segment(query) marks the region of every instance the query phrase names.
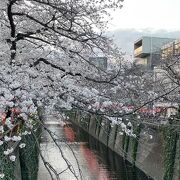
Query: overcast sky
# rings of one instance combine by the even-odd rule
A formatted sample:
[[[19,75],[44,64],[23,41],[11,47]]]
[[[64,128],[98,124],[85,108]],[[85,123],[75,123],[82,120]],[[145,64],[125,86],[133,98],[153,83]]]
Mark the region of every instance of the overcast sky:
[[[123,8],[112,14],[114,20],[110,22],[109,29],[115,37],[116,43],[121,47],[123,52],[124,50],[128,54],[133,55],[133,45],[134,41],[144,35],[149,36],[168,37],[180,39],[180,0],[124,0],[123,4]]]
[[[114,13],[112,13],[114,19],[111,23],[110,28],[114,30],[114,29],[125,28],[131,28],[142,29],[146,28],[161,29],[176,30],[180,30],[180,26],[179,22],[180,18],[180,0],[124,0],[123,4],[123,8]]]

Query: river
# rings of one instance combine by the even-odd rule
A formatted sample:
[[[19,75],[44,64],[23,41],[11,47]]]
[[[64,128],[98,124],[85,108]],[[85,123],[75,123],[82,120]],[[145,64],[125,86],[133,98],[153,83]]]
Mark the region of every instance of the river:
[[[45,126],[53,133],[51,133],[55,139],[55,140],[55,143],[45,129],[42,135],[41,146],[41,150],[44,160],[45,164],[48,165],[50,171],[54,180],[104,180],[151,180],[146,175],[139,170],[135,168],[118,155],[107,148],[85,132],[81,129],[74,125],[69,122],[65,122],[61,121],[54,117],[52,117],[47,120]],[[38,180],[50,180],[52,179],[44,165],[42,160],[40,157],[38,177]],[[66,162],[68,162],[70,169],[68,167]],[[59,148],[62,150],[60,152]],[[74,171],[76,173],[71,173]]]

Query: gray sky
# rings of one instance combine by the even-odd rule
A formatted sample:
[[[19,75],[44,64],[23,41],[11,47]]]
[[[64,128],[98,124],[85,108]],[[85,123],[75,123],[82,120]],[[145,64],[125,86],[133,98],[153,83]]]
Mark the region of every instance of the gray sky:
[[[180,18],[180,0],[124,0],[123,4],[123,8],[113,13],[112,14],[114,20],[111,22],[110,27],[111,30],[122,28],[130,28],[141,29],[148,28],[155,29],[180,30],[179,20]]]
[[[179,25],[180,17],[180,0],[124,0],[123,4],[123,8],[117,11],[112,13],[114,20],[112,20],[109,26],[109,29],[115,38],[115,42],[123,49],[121,50],[127,52],[127,54],[133,55],[133,42],[140,37],[145,35],[147,36],[168,37],[180,39],[180,23]]]

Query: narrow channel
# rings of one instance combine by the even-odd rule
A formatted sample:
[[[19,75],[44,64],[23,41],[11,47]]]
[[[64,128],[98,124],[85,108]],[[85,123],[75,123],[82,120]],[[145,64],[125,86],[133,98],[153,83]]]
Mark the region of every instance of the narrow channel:
[[[62,149],[63,154],[61,154],[59,148],[55,144],[49,134],[45,130],[42,135],[41,147],[41,151],[45,161],[49,163],[48,166],[52,174],[54,180],[89,180],[151,180],[145,174],[124,160],[124,159],[113,152],[81,129],[74,125],[69,122],[65,122],[61,121],[54,117],[50,117],[46,123],[46,127],[55,135],[53,135],[58,145]],[[52,179],[44,165],[42,160],[40,157],[38,177],[38,180],[50,180]],[[75,175],[67,168],[66,159],[71,166],[71,170],[75,171]],[[55,170],[56,171],[56,175],[52,172]],[[58,173],[58,179],[57,177]]]

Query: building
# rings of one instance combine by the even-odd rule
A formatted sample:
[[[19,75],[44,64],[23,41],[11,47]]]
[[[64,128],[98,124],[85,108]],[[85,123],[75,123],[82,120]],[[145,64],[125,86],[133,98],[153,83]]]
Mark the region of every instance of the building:
[[[170,91],[170,90],[175,88],[177,86],[176,81],[173,76],[171,78],[171,74],[169,74],[167,69],[162,66],[161,67],[162,63],[160,66],[154,67],[153,73],[154,77],[154,86],[153,91],[158,95],[162,94],[162,93]],[[178,90],[171,93],[170,93],[163,97],[158,99],[159,100],[154,101],[154,106],[155,108],[159,108],[163,110],[162,113],[163,116],[169,117],[176,114],[179,107],[179,99],[178,94],[179,94]],[[179,72],[179,68],[180,69],[178,65],[174,65],[176,66],[172,66],[172,67],[175,72]],[[172,51],[170,54],[170,49],[172,48],[169,48],[169,51],[165,51],[168,52],[166,55],[172,55]],[[163,61],[164,60],[168,57],[166,56],[165,58],[165,55]],[[170,47],[169,44],[168,47]],[[172,44],[171,42],[170,44]]]
[[[161,56],[161,48],[163,45],[173,41],[175,39],[169,38],[167,38],[153,37],[144,36],[134,42],[134,52],[135,64],[138,65],[142,65],[146,70],[150,70],[150,71],[154,69],[154,65],[155,66],[159,65]]]
[[[161,47],[161,59],[164,60],[170,58],[174,56],[179,56],[180,54],[180,40],[175,40],[173,41],[172,41],[166,44]]]
[[[89,60],[89,62],[95,65],[95,66],[101,68],[99,69],[107,70],[107,57],[90,57]]]
[[[134,46],[134,51],[135,65],[139,65],[145,69],[148,73],[152,73],[152,76],[154,80],[154,84],[153,89],[150,89],[157,95],[161,92],[163,91],[162,88],[169,89],[173,88],[175,85],[171,78],[168,75],[167,70],[162,67],[164,60],[176,55],[180,55],[180,40],[176,40],[171,38],[148,37],[145,36],[135,41]],[[176,95],[170,94],[166,97],[164,97],[152,102],[153,109],[159,109],[163,110],[163,114],[167,117],[171,116],[177,112],[178,104],[177,98]],[[176,62],[175,67],[173,67],[174,71],[178,72],[180,68]]]

